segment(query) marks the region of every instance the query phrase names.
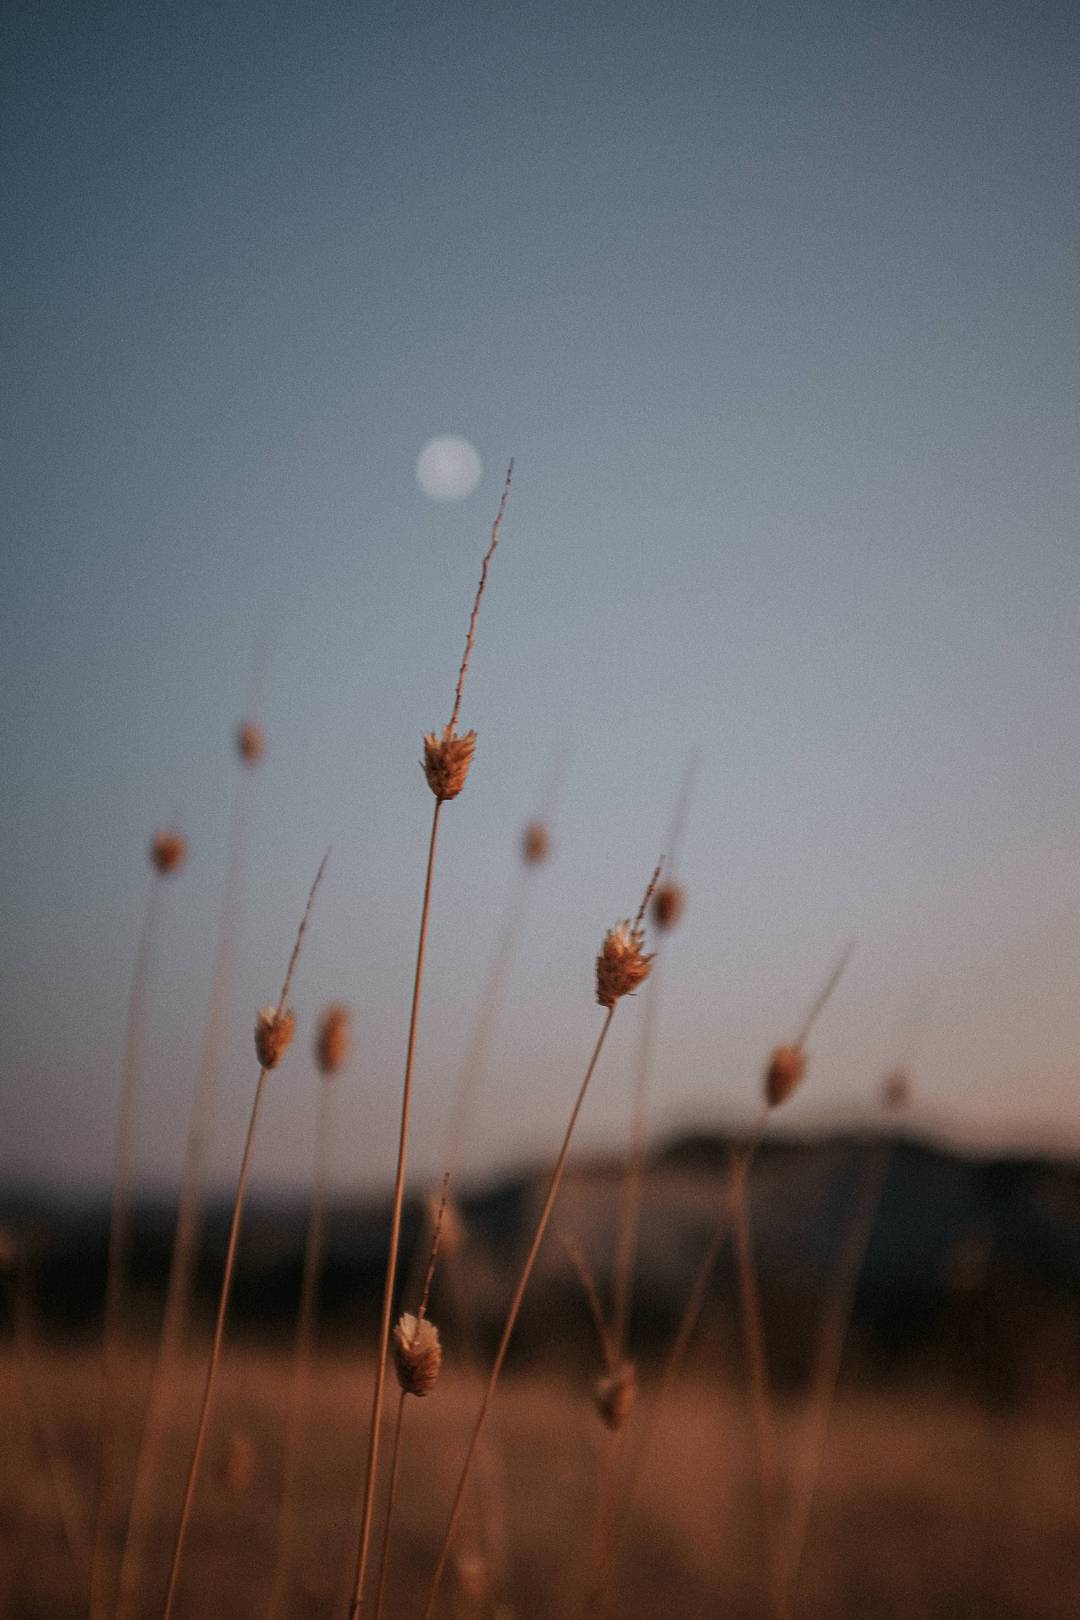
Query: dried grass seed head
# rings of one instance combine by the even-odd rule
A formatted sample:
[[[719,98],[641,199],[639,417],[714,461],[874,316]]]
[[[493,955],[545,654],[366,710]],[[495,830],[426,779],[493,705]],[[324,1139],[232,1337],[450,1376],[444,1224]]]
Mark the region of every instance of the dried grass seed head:
[[[778,1106],[788,1099],[798,1087],[804,1077],[806,1068],[806,1054],[800,1045],[780,1045],[772,1052],[765,1074],[765,1089],[766,1101],[770,1107]]]
[[[596,961],[596,992],[598,1004],[611,1009],[621,997],[634,992],[650,973],[653,956],[643,952],[644,934],[641,928],[624,920],[608,931]]]
[[[160,875],[173,875],[180,869],[184,862],[187,852],[187,842],[183,835],[175,828],[164,828],[156,831],[151,839],[150,852],[151,863]]]
[[[882,1104],[887,1112],[896,1113],[905,1111],[911,1103],[911,1080],[904,1070],[896,1070],[887,1076],[882,1084],[881,1095]]]
[[[422,763],[427,782],[437,800],[444,801],[456,798],[464,786],[476,747],[476,734],[473,729],[458,737],[454,725],[448,724],[441,733],[429,733],[424,736],[424,758]]]
[[[659,931],[666,932],[673,930],[681,919],[685,906],[685,890],[673,880],[668,880],[657,888],[653,896],[651,910],[654,924]]]
[[[251,720],[242,722],[236,729],[236,743],[238,754],[243,765],[251,767],[259,763],[264,756],[266,744],[265,734],[261,726]]]
[[[615,1431],[621,1428],[629,1416],[636,1401],[638,1389],[635,1365],[630,1362],[623,1362],[609,1374],[599,1379],[594,1387],[594,1402],[601,1419],[608,1428]]]
[[[408,1393],[418,1397],[425,1397],[435,1385],[442,1363],[442,1352],[437,1328],[426,1318],[403,1313],[394,1329],[393,1338],[393,1357],[399,1386]]]
[[[293,1039],[295,1031],[295,1015],[291,1009],[278,1010],[271,1004],[260,1009],[257,1015],[254,1034],[257,1057],[261,1067],[265,1069],[273,1069],[277,1067]]]
[[[527,865],[540,865],[546,860],[550,852],[550,836],[544,824],[538,821],[533,821],[526,826],[522,835],[522,857]]]
[[[326,1007],[321,1017],[316,1035],[315,1050],[316,1063],[322,1075],[328,1078],[338,1074],[347,1062],[350,1044],[350,1013],[348,1007],[339,1002],[333,1002]]]

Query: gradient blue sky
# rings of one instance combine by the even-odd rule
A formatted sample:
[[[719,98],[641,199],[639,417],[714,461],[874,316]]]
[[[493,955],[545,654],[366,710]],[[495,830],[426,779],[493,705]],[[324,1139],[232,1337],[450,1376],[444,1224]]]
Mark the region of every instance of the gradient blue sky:
[[[1,615],[4,1173],[82,1187],[106,1175],[149,830],[179,813],[193,851],[163,916],[139,1166],[153,1180],[175,1174],[206,1007],[235,776],[230,730],[247,705],[255,642],[266,648],[260,707],[271,745],[259,776],[217,1168],[231,1172],[253,1083],[251,1015],[276,992],[309,881],[326,842],[335,849],[296,988],[302,1046],[276,1082],[259,1155],[267,1183],[307,1173],[314,1088],[305,1057],[314,1010],[331,995],[356,1006],[359,1057],[342,1090],[341,1181],[366,1186],[389,1175],[430,798],[417,765],[421,732],[446,720],[473,587],[508,456],[518,470],[462,711],[481,739],[469,789],[446,813],[420,1050],[414,1166],[430,1172],[476,995],[514,879],[518,832],[567,742],[552,861],[536,878],[469,1165],[489,1169],[553,1144],[597,1024],[591,963],[605,927],[631,909],[665,840],[686,759],[701,756],[680,867],[691,901],[665,971],[656,1128],[746,1116],[767,1047],[792,1031],[841,943],[859,938],[849,974],[814,1038],[812,1079],[789,1112],[792,1125],[857,1113],[883,1069],[914,1039],[921,1114],[961,1138],[1080,1144],[1080,542],[1078,538],[1080,11],[1065,4],[215,4],[10,5],[3,54],[4,512]],[[434,506],[415,486],[415,456],[440,431],[469,436],[486,462],[479,491],[457,507]],[[610,1141],[622,1118],[641,1008],[622,1011],[581,1131],[583,1144]]]

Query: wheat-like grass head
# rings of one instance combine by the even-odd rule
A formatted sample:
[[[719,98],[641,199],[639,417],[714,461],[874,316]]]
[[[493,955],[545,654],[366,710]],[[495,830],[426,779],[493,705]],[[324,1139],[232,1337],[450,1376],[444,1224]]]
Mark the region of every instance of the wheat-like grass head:
[[[339,1002],[332,1002],[325,1008],[318,1026],[315,1045],[316,1062],[320,1072],[327,1079],[339,1074],[348,1060],[350,1042],[350,1013],[348,1007]]]
[[[427,1317],[403,1313],[394,1329],[393,1338],[393,1355],[396,1373],[400,1387],[407,1393],[419,1397],[428,1396],[437,1379],[442,1365],[442,1352],[437,1328]]]
[[[260,1009],[257,1015],[254,1034],[256,1053],[261,1067],[268,1070],[277,1068],[295,1035],[295,1015],[291,1009],[278,1009],[271,1004]]]
[[[643,953],[644,933],[641,927],[624,919],[607,932],[596,962],[596,996],[599,1004],[611,1010],[624,995],[632,994],[647,978],[651,970],[652,955]]]
[[[464,786],[476,747],[476,732],[471,730],[459,736],[452,724],[444,727],[442,732],[425,734],[422,766],[431,791],[440,802],[456,798]]]
[[[183,866],[187,852],[187,842],[183,835],[174,827],[158,829],[153,835],[150,846],[150,861],[159,875],[166,876],[174,875]]]
[[[638,1389],[635,1365],[630,1362],[624,1362],[598,1380],[594,1388],[594,1403],[603,1422],[611,1431],[617,1431],[623,1426],[630,1414],[636,1401]]]
[[[546,827],[542,822],[532,821],[523,830],[521,843],[522,857],[526,865],[533,866],[541,864],[547,859],[550,852],[550,836]]]
[[[237,751],[242,764],[247,767],[253,767],[261,761],[265,753],[266,743],[264,730],[256,722],[250,720],[242,722],[237,728],[236,735]]]
[[[806,1055],[801,1045],[781,1045],[773,1050],[766,1070],[764,1086],[767,1104],[770,1108],[779,1106],[791,1096],[803,1080],[806,1068]]]

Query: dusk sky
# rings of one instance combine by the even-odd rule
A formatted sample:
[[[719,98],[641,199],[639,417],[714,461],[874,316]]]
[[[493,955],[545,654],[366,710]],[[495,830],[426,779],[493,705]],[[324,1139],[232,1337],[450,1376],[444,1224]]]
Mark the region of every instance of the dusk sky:
[[[419,767],[422,734],[448,720],[469,609],[509,457],[516,472],[461,710],[480,738],[467,790],[444,811],[419,1049],[412,1167],[438,1170],[447,1110],[494,945],[518,878],[518,834],[557,774],[550,863],[530,875],[520,940],[466,1164],[481,1175],[552,1149],[599,1024],[592,965],[605,929],[632,910],[665,843],[688,761],[699,762],[677,865],[690,900],[663,962],[653,1132],[749,1119],[768,1048],[791,1035],[844,942],[858,940],[848,972],[813,1036],[809,1079],[784,1116],[791,1128],[867,1116],[884,1070],[912,1063],[918,1123],[962,1142],[1080,1148],[1080,10],[1074,4],[229,4],[43,4],[8,6],[0,82],[4,360],[3,591],[0,595],[3,1177],[83,1190],[109,1176],[130,976],[147,893],[149,833],[178,817],[192,856],[162,898],[138,1153],[145,1182],[175,1180],[204,1027],[238,771],[231,734],[253,700],[269,741],[254,778],[239,962],[230,1005],[216,1178],[232,1178],[255,1078],[254,1010],[276,995],[311,878],[327,843],[334,847],[294,989],[300,1038],[273,1084],[255,1172],[265,1188],[306,1178],[313,1133],[312,1022],[332,996],[356,1009],[356,1057],[341,1086],[336,1175],[344,1188],[390,1180],[431,797]],[[624,1127],[643,996],[621,1007],[581,1128],[582,1149],[614,1143]],[[474,494],[437,503],[417,486],[418,454],[439,433],[464,435],[484,462]]]

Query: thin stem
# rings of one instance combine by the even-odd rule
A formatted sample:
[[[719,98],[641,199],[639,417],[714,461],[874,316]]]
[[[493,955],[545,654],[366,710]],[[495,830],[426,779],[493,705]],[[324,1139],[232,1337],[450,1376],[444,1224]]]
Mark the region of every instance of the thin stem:
[[[794,1045],[799,1048],[804,1046],[814,1025],[838,984],[845,970],[855,945],[853,938],[844,948],[817,998],[806,1017]]]
[[[51,1413],[45,1400],[38,1401],[34,1389],[33,1371],[37,1358],[30,1306],[25,1278],[10,1278],[7,1291],[12,1328],[12,1340],[17,1382],[30,1426],[36,1436],[44,1462],[58,1519],[78,1578],[85,1581],[90,1571],[91,1547],[75,1493],[72,1487]]]
[[[362,1610],[363,1592],[369,1548],[378,1460],[381,1421],[403,1203],[413,1072],[439,821],[444,800],[436,799],[429,842],[406,1055],[397,1163],[388,1254],[383,1293],[379,1348],[374,1385],[361,1524],[351,1610],[352,1620],[358,1620]]]
[[[118,1490],[117,1393],[130,1235],[130,1195],[135,1149],[150,966],[160,907],[161,880],[153,878],[136,951],[128,1009],[115,1153],[103,1327],[100,1400],[99,1476],[91,1541],[90,1588],[90,1614],[93,1620],[102,1613],[106,1600],[109,1531],[113,1520]]]
[[[307,1228],[285,1443],[285,1456],[276,1541],[276,1554],[268,1612],[270,1620],[286,1611],[289,1575],[295,1539],[295,1518],[301,1433],[308,1403],[316,1315],[318,1282],[322,1263],[332,1104],[337,1082],[331,1077],[320,1080],[312,1197]]]
[[[528,1283],[534,1267],[562,1181],[574,1129],[616,1008],[617,1001],[607,1011],[573,1107],[532,1242],[516,1287],[467,1448],[424,1612],[424,1620],[431,1620],[454,1534],[461,1512],[472,1463]]]
[[[221,1354],[227,1310],[231,1294],[243,1204],[252,1160],[256,1128],[269,1069],[261,1067],[259,1073],[248,1126],[233,1207],[213,1341],[204,1387],[199,1419],[173,1554],[162,1620],[170,1620],[175,1600],[180,1569],[208,1427],[212,1395]],[[315,898],[329,855],[326,851],[310,891],[277,1004],[278,1013],[285,1012],[288,994]]]
[[[845,1238],[827,1300],[819,1338],[800,1460],[796,1470],[796,1496],[785,1550],[784,1569],[789,1602],[792,1606],[823,1459],[855,1293],[875,1223],[892,1155],[892,1141],[882,1141],[863,1160],[857,1193],[854,1215]]]
[[[161,1470],[169,1408],[176,1382],[176,1367],[184,1340],[201,1232],[201,1202],[205,1164],[213,1132],[221,1049],[236,952],[253,772],[245,768],[238,775],[233,801],[231,843],[213,961],[210,998],[192,1101],[162,1321],[136,1461],[134,1483],[120,1568],[116,1620],[124,1620],[132,1613],[140,1587],[151,1511]]]
[[[631,1128],[623,1188],[614,1280],[612,1337],[617,1359],[621,1359],[625,1352],[628,1333],[634,1274],[638,1247],[647,1120],[647,1100],[653,1061],[660,981],[657,961],[646,991],[641,1026],[641,1038],[634,1096]]]
[[[731,1228],[731,1185],[740,1164],[748,1175],[761,1143],[769,1111],[766,1107],[761,1113],[749,1144],[729,1173],[728,1187],[720,1203],[715,1226],[694,1278],[680,1322],[663,1370],[649,1417],[630,1468],[619,1527],[613,1541],[613,1559],[617,1559],[627,1535],[636,1494],[660,1429],[660,1420],[672,1392],[681,1375],[688,1350],[704,1309],[710,1285]]]
[[[771,1610],[775,1620],[785,1620],[789,1613],[777,1532],[775,1491],[776,1481],[775,1442],[762,1314],[753,1257],[745,1167],[735,1169],[733,1181],[734,1237],[742,1332],[751,1385],[751,1408],[757,1454]]]
[[[400,1455],[400,1446],[406,1397],[407,1392],[401,1388],[398,1404],[392,1445],[391,1466],[387,1505],[381,1548],[375,1612],[375,1620],[381,1620],[393,1517],[396,1500]]]
[[[559,1240],[576,1274],[586,1300],[607,1371],[613,1374],[618,1364],[615,1343],[604,1321],[603,1312],[595,1279],[586,1257],[577,1239],[568,1232],[561,1232]]]
[[[507,506],[513,473],[513,459],[509,464],[496,517],[493,524],[490,543],[483,559],[480,579],[470,616],[464,652],[456,685],[453,709],[447,732],[452,735],[459,717],[464,681],[473,647],[480,603],[486,586],[489,566],[498,543],[500,526]]]
[[[206,1439],[213,1388],[221,1353],[226,1315],[232,1284],[242,1208],[249,1174],[256,1127],[268,1070],[262,1067],[259,1075],[246,1138],[231,1220],[225,1264],[211,1353],[205,1381],[196,1438],[189,1468],[181,1514],[171,1565],[163,1619],[168,1620],[172,1613],[178,1581],[181,1560],[187,1533],[198,1475]]]

